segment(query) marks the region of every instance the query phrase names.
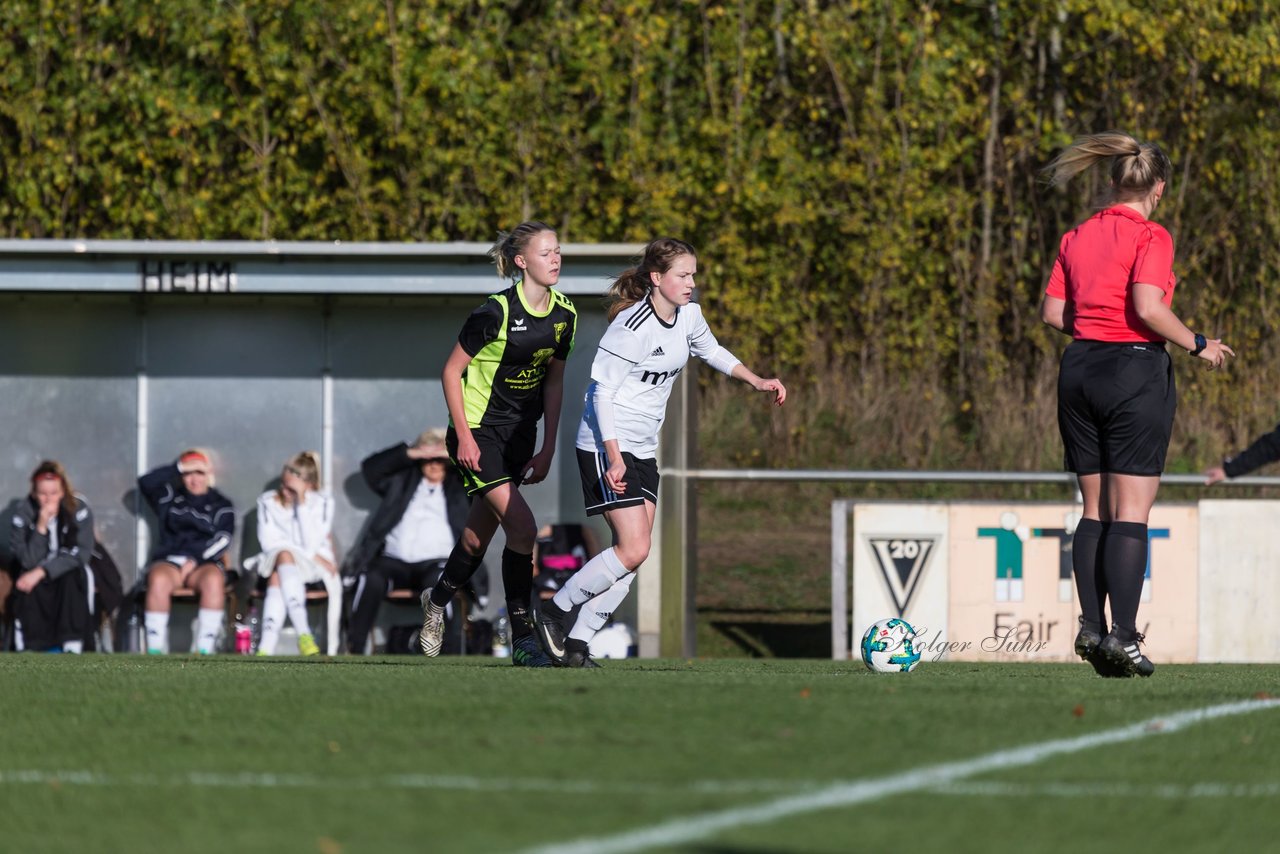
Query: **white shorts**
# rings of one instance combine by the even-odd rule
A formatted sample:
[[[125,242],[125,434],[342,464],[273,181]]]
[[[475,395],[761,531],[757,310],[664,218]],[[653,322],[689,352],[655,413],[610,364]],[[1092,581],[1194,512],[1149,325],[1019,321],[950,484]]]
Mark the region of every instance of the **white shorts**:
[[[275,572],[278,555],[285,550],[291,554],[305,585],[325,581],[326,577],[336,576],[336,572],[331,572],[318,562],[314,556],[303,553],[296,548],[285,547],[260,553],[245,561],[245,568],[256,573],[263,578],[268,578]]]

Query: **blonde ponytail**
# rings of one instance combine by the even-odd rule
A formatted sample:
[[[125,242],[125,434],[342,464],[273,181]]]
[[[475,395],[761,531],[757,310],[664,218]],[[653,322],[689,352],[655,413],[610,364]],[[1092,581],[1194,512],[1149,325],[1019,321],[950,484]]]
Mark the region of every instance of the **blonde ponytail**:
[[[1172,169],[1169,158],[1159,146],[1153,143],[1141,143],[1129,134],[1113,131],[1079,137],[1043,170],[1048,174],[1050,186],[1060,186],[1102,160],[1111,159],[1109,170],[1111,186],[1104,200],[1110,204],[1135,201],[1149,195],[1158,182],[1169,180]]]
[[[520,277],[520,269],[515,263],[515,257],[523,251],[533,237],[544,232],[556,232],[550,226],[538,221],[525,221],[508,232],[500,232],[494,245],[488,253],[495,263],[499,277],[513,279]]]

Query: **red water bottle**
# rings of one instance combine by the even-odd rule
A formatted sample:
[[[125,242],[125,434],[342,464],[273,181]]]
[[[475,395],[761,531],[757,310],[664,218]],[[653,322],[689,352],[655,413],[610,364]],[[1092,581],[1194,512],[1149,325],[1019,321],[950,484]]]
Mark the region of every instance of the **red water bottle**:
[[[238,614],[235,626],[235,649],[237,654],[244,655],[251,655],[252,635],[250,627],[242,621]]]

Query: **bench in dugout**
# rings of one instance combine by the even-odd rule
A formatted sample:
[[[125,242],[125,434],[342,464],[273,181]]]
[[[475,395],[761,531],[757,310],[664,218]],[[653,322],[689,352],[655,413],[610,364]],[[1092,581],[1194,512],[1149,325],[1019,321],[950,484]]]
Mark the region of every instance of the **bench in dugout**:
[[[331,656],[341,650],[343,595],[341,578],[334,576],[332,580],[307,586],[308,617],[317,643]],[[225,615],[216,648],[221,653],[235,653],[236,623],[248,626],[252,623],[251,612],[261,600],[259,575],[226,567]],[[146,572],[145,568],[129,594],[129,609],[121,607],[116,634],[116,652],[140,652],[146,649],[144,616],[146,597]],[[197,591],[179,589],[172,592],[169,628],[169,651],[195,652],[195,625],[199,604]],[[289,641],[296,654],[296,634],[290,625],[285,627],[276,654],[289,654]],[[253,637],[253,649],[258,640]]]
[[[419,642],[423,613],[418,591],[406,588],[393,588],[385,595],[383,604],[370,636],[368,650],[390,654],[421,654]],[[442,655],[472,655],[492,653],[492,625],[483,615],[483,605],[466,595],[458,594],[450,604],[451,613],[446,620],[442,651]]]

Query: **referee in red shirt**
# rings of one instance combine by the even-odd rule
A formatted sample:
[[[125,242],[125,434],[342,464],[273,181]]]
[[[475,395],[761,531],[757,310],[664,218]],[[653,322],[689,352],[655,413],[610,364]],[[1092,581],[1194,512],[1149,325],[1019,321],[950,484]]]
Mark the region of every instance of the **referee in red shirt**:
[[[1220,341],[1191,331],[1170,309],[1175,284],[1172,239],[1165,229],[1149,219],[1166,189],[1172,167],[1166,154],[1153,143],[1141,143],[1125,133],[1110,132],[1079,138],[1046,168],[1055,187],[1100,161],[1108,161],[1111,182],[1103,209],[1064,235],[1042,304],[1042,320],[1073,338],[1060,364],[1058,421],[1065,448],[1065,468],[1077,474],[1084,507],[1073,541],[1073,567],[1082,613],[1074,650],[1103,676],[1151,676],[1156,666],[1140,651],[1136,620],[1148,553],[1148,520],[1164,465],[1176,404],[1176,388],[1166,341],[1183,348],[1217,368],[1234,352]],[[1109,598],[1113,622],[1109,634],[1106,629],[1105,603]]]

